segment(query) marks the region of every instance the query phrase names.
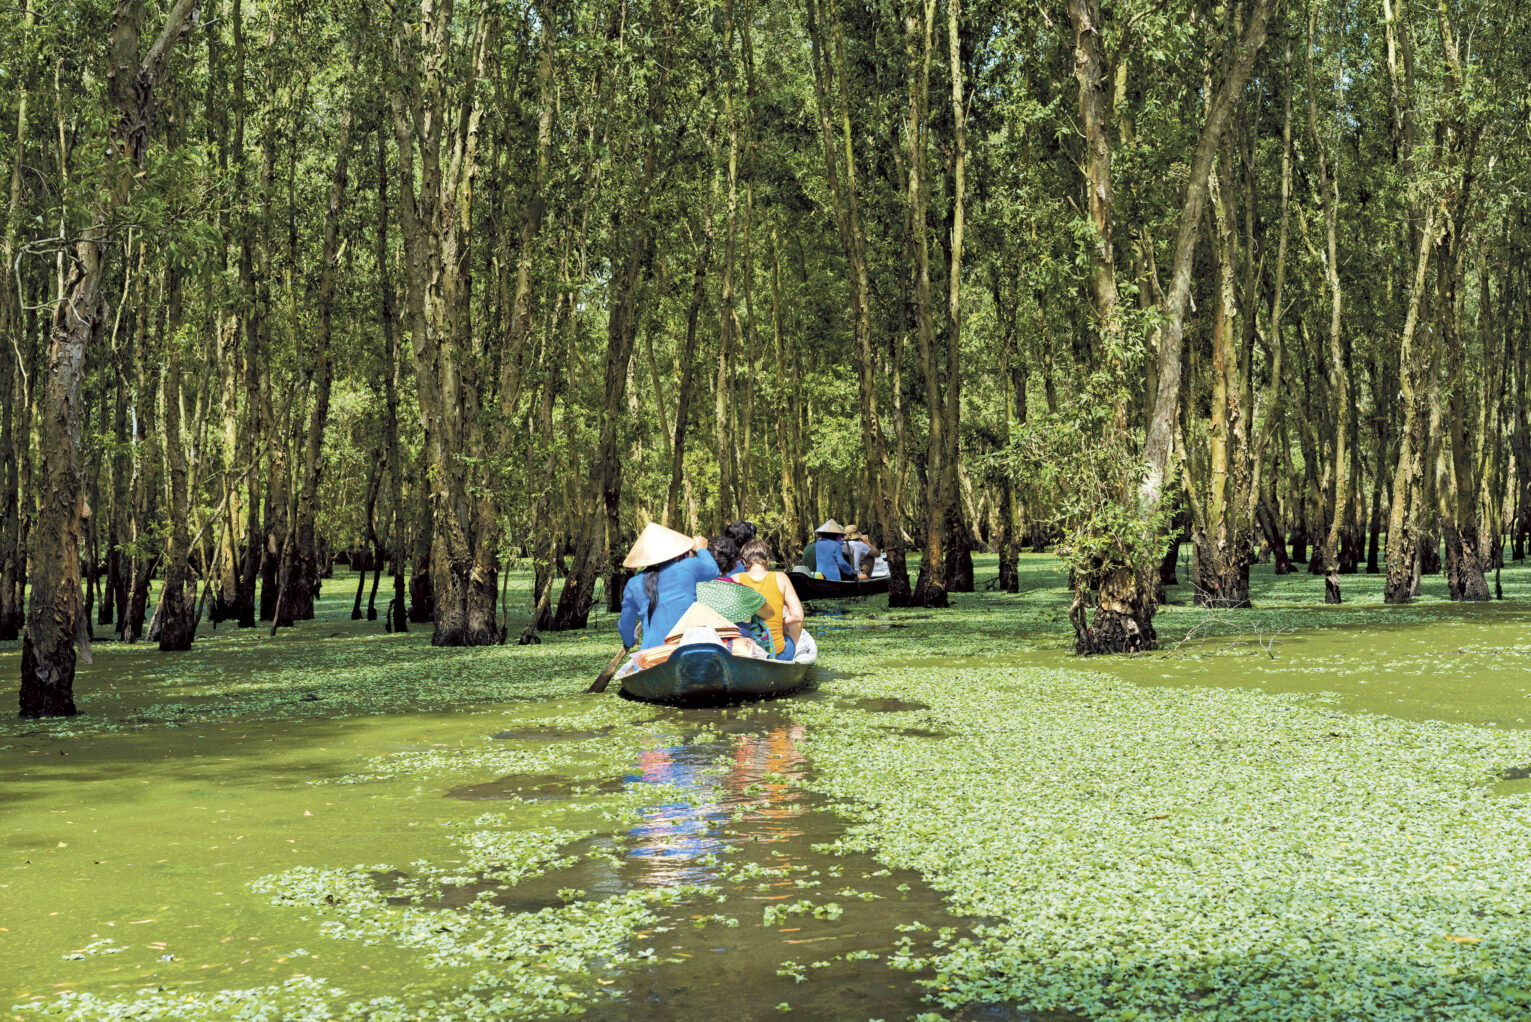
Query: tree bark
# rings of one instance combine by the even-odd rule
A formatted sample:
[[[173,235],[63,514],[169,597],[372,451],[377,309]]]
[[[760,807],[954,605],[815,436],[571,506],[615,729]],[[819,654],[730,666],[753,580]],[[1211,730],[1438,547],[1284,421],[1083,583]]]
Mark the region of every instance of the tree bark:
[[[297,501],[293,538],[293,552],[286,579],[281,625],[313,618],[319,575],[316,523],[319,491],[324,464],[324,434],[328,420],[334,370],[331,342],[340,224],[344,209],[352,135],[355,113],[349,78],[342,101],[344,111],[336,138],[330,191],[325,215],[317,305],[317,317],[312,358],[314,395],[303,458],[302,481]],[[353,37],[349,50],[354,63],[360,55],[359,37]]]
[[[943,553],[946,592],[973,592],[974,584],[972,518],[964,513],[962,452],[960,443],[962,322],[961,287],[964,250],[967,146],[966,141],[966,108],[961,47],[961,0],[947,0],[947,21],[949,72],[951,81],[952,137],[951,223],[948,250],[948,288],[946,346],[946,384],[943,395],[945,449],[943,463],[946,473],[946,549]]]
[[[428,455],[422,450],[415,476],[414,496],[417,501],[413,548],[410,559],[411,571],[409,586],[410,604],[407,618],[410,622],[420,624],[434,621],[436,600],[432,564],[432,552],[434,545],[434,514],[429,481]]]
[[[168,338],[169,353],[164,390],[164,439],[169,487],[170,536],[165,561],[164,584],[158,636],[159,649],[163,652],[190,650],[195,636],[195,582],[189,561],[191,541],[187,459],[182,427],[182,395],[183,357],[180,346],[174,338]],[[172,316],[167,326],[173,328],[178,317]]]
[[[680,529],[679,504],[696,364],[696,341],[699,315],[706,296],[705,286],[714,236],[715,209],[717,204],[718,177],[714,174],[711,200],[701,218],[701,242],[696,251],[691,295],[685,316],[686,330],[681,356],[681,378],[678,391],[672,441],[670,446],[671,458],[669,483],[664,514],[664,523],[668,528]],[[709,124],[707,135],[709,153],[715,146],[716,120]]]
[[[1146,465],[1141,492],[1143,505],[1157,506],[1171,477],[1171,458],[1180,397],[1185,309],[1189,300],[1194,253],[1208,190],[1209,176],[1227,124],[1241,97],[1255,59],[1264,42],[1274,0],[1254,0],[1247,29],[1237,42],[1224,80],[1211,99],[1192,159],[1176,236],[1170,285],[1157,338],[1157,383],[1155,399],[1148,422],[1144,453]]]
[[[11,641],[20,636],[25,618],[26,547],[22,541],[21,500],[16,419],[29,416],[30,397],[20,354],[23,349],[24,333],[17,283],[10,278],[9,269],[15,262],[23,195],[23,173],[27,139],[30,75],[22,74],[17,91],[17,121],[3,234],[0,238],[0,255],[7,278],[0,286],[0,368],[0,457],[0,641]],[[31,60],[30,37],[35,18],[28,0],[22,0],[22,62]],[[21,444],[28,444],[29,429],[21,432]]]
[[[890,566],[889,606],[911,606],[902,528],[893,499],[897,489],[889,468],[887,443],[878,420],[876,382],[880,364],[873,344],[870,287],[866,255],[867,244],[855,171],[856,163],[850,113],[849,82],[846,75],[836,0],[808,0],[806,7],[810,41],[812,75],[826,171],[837,229],[850,277],[862,443],[869,462],[869,487],[876,535]],[[831,99],[832,81],[839,79],[838,104]]]
[[[389,564],[393,590],[386,617],[385,632],[408,632],[405,577],[408,554],[406,547],[406,516],[403,471],[404,453],[399,435],[399,403],[404,368],[394,304],[395,298],[390,267],[391,257],[388,226],[391,219],[387,195],[388,174],[386,145],[383,127],[380,122],[376,135],[376,162],[378,209],[376,236],[376,259],[379,281],[379,318],[385,346],[383,444],[387,467],[390,519],[387,531]]]
[[[1073,63],[1079,90],[1078,103],[1085,140],[1085,177],[1088,213],[1092,229],[1089,285],[1101,347],[1119,378],[1125,375],[1124,350],[1120,298],[1115,280],[1112,207],[1112,153],[1109,135],[1113,105],[1112,82],[1113,72],[1104,50],[1102,8],[1095,0],[1070,0],[1068,10],[1075,32]],[[1152,622],[1155,606],[1155,578],[1148,578],[1125,563],[1106,566],[1092,596],[1090,582],[1071,574],[1072,601],[1069,616],[1076,635],[1076,652],[1083,655],[1140,651],[1156,647],[1156,634]],[[1116,400],[1108,428],[1114,440],[1124,438],[1127,428],[1126,401]],[[1203,195],[1211,151],[1200,170],[1192,164],[1192,196]],[[1175,366],[1178,381],[1179,353],[1176,349]],[[1156,490],[1150,504],[1157,503],[1159,494]]]
[[[1239,310],[1235,290],[1237,247],[1232,209],[1232,154],[1225,153],[1220,168],[1211,172],[1209,194],[1213,210],[1213,252],[1216,263],[1216,306],[1213,314],[1210,417],[1208,429],[1208,471],[1203,498],[1192,502],[1192,541],[1196,548],[1194,590],[1196,603],[1207,608],[1250,608],[1249,569],[1254,557],[1253,541],[1254,495],[1246,405],[1248,363],[1238,338]]]
[[[493,9],[481,9],[469,29],[454,21],[453,0],[421,0],[419,29],[405,24],[402,7],[395,7],[392,32],[394,60],[401,74],[400,86],[390,90],[401,187],[400,211],[407,256],[408,313],[428,467],[427,488],[431,505],[433,539],[430,556],[434,602],[433,646],[487,645],[498,641],[495,615],[499,533],[482,496],[471,493],[485,455],[472,313],[471,250],[474,183],[478,169],[479,126],[484,112],[483,90],[476,88],[497,45],[499,20]],[[472,72],[460,79],[450,71],[464,62]],[[466,43],[467,53],[455,53],[458,42]]]
[[[947,468],[946,420],[940,360],[935,333],[927,217],[929,195],[928,122],[930,73],[935,0],[913,0],[905,14],[905,44],[907,68],[908,110],[905,132],[907,140],[907,216],[915,259],[915,314],[927,410],[928,436],[926,453],[925,538],[919,574],[911,598],[911,605],[932,608],[948,606],[945,555],[950,524],[948,484],[953,480]]]
[[[608,610],[618,610],[628,573],[622,565],[621,501],[623,482],[622,434],[626,425],[625,398],[638,321],[637,310],[640,292],[654,254],[654,228],[650,215],[654,179],[659,167],[659,140],[667,106],[670,60],[675,42],[673,14],[665,4],[658,32],[661,70],[648,89],[647,124],[627,202],[616,203],[610,232],[613,270],[609,287],[604,396],[599,440],[591,473],[602,513],[592,517],[577,539],[575,561],[559,599],[551,630],[584,628],[593,599],[596,580],[604,567]]]
[[[188,26],[198,0],[176,0],[166,16],[162,30],[144,58],[138,53],[142,2],[119,0],[112,13],[105,89],[114,119],[109,138],[105,169],[109,186],[106,198],[95,205],[90,232],[76,244],[76,260],[65,283],[66,300],[55,308],[48,341],[42,397],[43,428],[38,431],[45,478],[39,496],[35,541],[32,552],[32,594],[22,655],[20,710],[23,717],[64,716],[76,714],[72,690],[76,665],[80,583],[79,545],[85,508],[82,490],[81,388],[87,351],[99,323],[103,303],[100,289],[106,262],[106,232],[111,213],[129,201],[149,144],[155,85],[162,78],[169,54]]]
[[[1330,165],[1329,149],[1319,131],[1313,62],[1316,42],[1317,3],[1310,3],[1307,48],[1307,102],[1309,135],[1317,155],[1316,183],[1325,226],[1324,247],[1320,259],[1329,293],[1328,365],[1333,429],[1331,488],[1333,496],[1322,552],[1325,575],[1325,603],[1342,603],[1340,541],[1348,524],[1354,466],[1350,464],[1352,454],[1349,347],[1341,329],[1342,296],[1337,247],[1337,228],[1339,197],[1339,167]],[[1336,67],[1337,78],[1343,74],[1343,67]]]
[[[720,528],[740,513],[739,491],[741,482],[737,438],[734,427],[736,413],[733,381],[737,346],[734,280],[736,236],[738,214],[739,126],[734,100],[734,14],[731,0],[725,0],[724,9],[722,85],[725,123],[728,131],[727,194],[718,313],[718,351],[714,399],[715,458],[719,472],[717,523]]]

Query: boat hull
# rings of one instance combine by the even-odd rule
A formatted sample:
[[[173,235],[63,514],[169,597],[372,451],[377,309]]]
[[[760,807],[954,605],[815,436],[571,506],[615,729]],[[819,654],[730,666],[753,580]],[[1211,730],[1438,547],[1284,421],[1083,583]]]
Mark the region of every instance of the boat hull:
[[[733,656],[717,646],[700,644],[681,647],[663,663],[622,676],[622,694],[641,701],[682,705],[704,705],[774,697],[789,694],[805,685],[809,665],[788,662]]]
[[[888,592],[890,578],[886,576],[864,580],[837,581],[815,578],[799,572],[790,572],[788,576],[800,600],[857,599]]]

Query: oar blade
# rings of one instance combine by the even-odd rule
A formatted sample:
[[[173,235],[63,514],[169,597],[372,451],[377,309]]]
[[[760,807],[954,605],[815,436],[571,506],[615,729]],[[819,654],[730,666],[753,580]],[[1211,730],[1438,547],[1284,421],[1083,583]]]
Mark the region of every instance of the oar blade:
[[[609,662],[603,669],[594,682],[587,690],[587,694],[596,694],[604,691],[621,664],[628,652],[628,648],[624,646]]]

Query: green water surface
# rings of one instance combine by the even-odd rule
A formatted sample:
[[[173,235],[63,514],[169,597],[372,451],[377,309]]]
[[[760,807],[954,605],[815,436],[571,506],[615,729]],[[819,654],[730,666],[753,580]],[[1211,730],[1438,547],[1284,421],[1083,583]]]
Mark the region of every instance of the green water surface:
[[[614,647],[612,620],[530,647],[438,651],[421,630],[397,636],[348,618],[351,576],[327,584],[319,619],[278,635],[204,628],[189,654],[101,643],[77,682],[81,718],[0,723],[0,1006],[17,1018],[136,1019],[778,1018],[1459,1019],[1531,1017],[1531,781],[1531,572],[1504,571],[1505,602],[1462,608],[1434,591],[1411,608],[1382,607],[1377,577],[1346,578],[1347,604],[1323,607],[1321,578],[1256,573],[1256,611],[1213,612],[1172,604],[1157,618],[1166,649],[1134,658],[1082,661],[1067,653],[1066,599],[1049,557],[1023,559],[1023,593],[958,595],[950,612],[889,611],[882,601],[815,608],[822,660],[809,693],[763,706],[683,712],[581,693]],[[20,651],[0,648],[0,670],[16,676]],[[528,580],[515,575],[512,599],[524,605]]]

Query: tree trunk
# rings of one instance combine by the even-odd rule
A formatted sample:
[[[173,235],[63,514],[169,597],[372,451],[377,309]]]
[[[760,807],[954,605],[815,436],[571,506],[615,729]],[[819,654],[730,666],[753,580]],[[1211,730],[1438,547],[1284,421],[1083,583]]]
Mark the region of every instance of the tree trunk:
[[[736,519],[740,506],[737,492],[740,487],[738,449],[734,426],[736,412],[733,382],[737,344],[734,281],[738,196],[739,132],[734,100],[733,7],[731,0],[725,0],[724,10],[722,83],[724,116],[728,132],[727,195],[718,313],[718,351],[714,400],[714,452],[719,474],[717,525],[720,529],[728,522]]]
[[[1467,433],[1466,406],[1469,383],[1459,320],[1458,298],[1464,267],[1463,253],[1475,166],[1480,119],[1468,110],[1466,75],[1448,5],[1441,1],[1436,8],[1447,72],[1449,106],[1436,127],[1437,150],[1443,153],[1448,179],[1442,231],[1437,243],[1437,287],[1436,318],[1446,362],[1447,393],[1445,483],[1439,502],[1445,540],[1448,593],[1451,599],[1476,602],[1490,599],[1484,571],[1486,547],[1479,501],[1480,480]]]
[[[946,385],[944,389],[944,456],[946,507],[945,587],[947,592],[973,592],[974,582],[972,520],[964,514],[962,453],[960,444],[962,313],[960,297],[964,246],[966,181],[966,111],[961,46],[961,0],[947,0],[948,49],[953,123],[951,143],[952,150],[951,223],[948,251],[948,299],[946,341]]]
[[[9,278],[0,289],[0,375],[0,641],[12,641],[20,636],[25,619],[26,546],[23,542],[17,421],[30,419],[31,396],[22,375],[21,353],[26,345],[18,291],[20,282]],[[7,270],[14,265],[22,209],[24,160],[26,151],[30,81],[25,76],[16,84],[17,122],[3,234],[0,238],[0,259]],[[21,64],[29,59],[30,34],[36,20],[28,0],[22,0]],[[20,430],[20,446],[29,445],[30,429]]]
[[[1322,549],[1322,558],[1325,574],[1325,603],[1332,604],[1342,603],[1340,542],[1343,531],[1347,528],[1354,468],[1351,464],[1351,425],[1349,345],[1341,330],[1342,297],[1337,248],[1337,227],[1339,196],[1339,166],[1331,166],[1328,149],[1319,131],[1313,66],[1316,31],[1317,3],[1309,4],[1307,69],[1307,100],[1309,133],[1317,155],[1317,186],[1325,225],[1324,250],[1320,257],[1329,291],[1329,395],[1334,426],[1331,513]],[[1337,75],[1343,74],[1343,68],[1336,68]]]
[[[1003,399],[998,406],[1000,420],[997,424],[998,446],[1001,451],[1010,446],[1010,423],[1026,424],[1028,410],[1026,398],[1027,370],[1017,350],[1016,322],[1013,314],[1001,316],[1002,356],[999,378],[1009,384],[1003,388]],[[1017,499],[1015,478],[1008,471],[1000,482],[998,587],[1006,593],[1019,593],[1018,555],[1022,537],[1017,526]],[[991,284],[995,310],[1007,307],[1001,288],[999,272],[995,269]]]
[[[1157,385],[1153,408],[1148,420],[1144,454],[1146,466],[1141,492],[1143,505],[1157,506],[1169,481],[1175,425],[1178,419],[1183,348],[1184,314],[1189,300],[1193,259],[1213,163],[1231,114],[1239,103],[1255,59],[1265,40],[1268,20],[1275,0],[1255,0],[1243,38],[1237,41],[1224,80],[1211,99],[1191,162],[1185,200],[1180,213],[1171,272],[1171,283],[1157,336]]]
[[[279,421],[272,408],[270,370],[268,366],[261,369],[261,388],[265,409],[265,419],[269,425],[267,441],[269,472],[264,498],[263,537],[260,560],[260,591],[258,615],[260,621],[274,621],[281,595],[281,574],[290,539],[290,509],[292,492],[288,462],[290,443],[302,413],[301,403],[296,409],[290,403]]]
[[[470,29],[454,21],[452,4],[421,0],[419,29],[406,25],[401,5],[394,10],[392,37],[397,60],[420,60],[415,78],[390,91],[401,187],[400,211],[407,256],[408,307],[421,419],[428,462],[427,490],[432,510],[431,568],[434,612],[433,646],[489,645],[499,640],[495,618],[499,528],[488,492],[473,493],[485,455],[472,313],[471,230],[480,120],[484,111],[483,90],[450,88],[449,68],[469,67],[469,81],[483,81],[489,57],[498,42],[499,16],[494,9],[480,9]]]
[[[413,623],[434,622],[436,605],[432,553],[434,545],[434,512],[430,492],[426,453],[422,451],[419,465],[416,472],[418,504],[415,517],[416,529],[410,562],[412,569],[409,586],[410,600],[408,620]]]
[[[145,247],[141,245],[135,300],[139,305],[132,361],[134,367],[133,402],[130,408],[134,468],[130,533],[132,554],[129,560],[129,586],[122,631],[122,641],[133,643],[144,636],[152,578],[158,568],[163,547],[159,533],[159,498],[161,493],[162,437],[154,418],[159,403],[160,377],[158,371],[151,375],[149,370],[158,360],[150,347],[151,335],[149,327],[150,305]]]
[[[1215,608],[1250,608],[1249,569],[1253,559],[1253,482],[1245,400],[1249,390],[1247,354],[1239,342],[1235,273],[1237,251],[1232,210],[1232,157],[1228,153],[1210,176],[1209,195],[1213,210],[1213,253],[1216,264],[1217,304],[1213,313],[1210,418],[1208,433],[1208,474],[1203,498],[1192,501],[1192,540],[1196,552],[1193,588],[1197,605]]]
[[[182,356],[179,344],[170,339],[165,386],[164,440],[169,480],[170,514],[170,536],[165,562],[164,586],[158,636],[159,649],[164,652],[190,650],[195,636],[195,581],[190,569],[190,507],[186,450],[181,421],[181,404]],[[167,325],[173,328],[178,317],[173,315]]]
[[[8,364],[0,377],[0,486],[4,487],[0,494],[0,641],[12,641],[20,636],[25,618],[24,602],[25,548],[21,542],[20,475],[15,436],[15,420],[26,416],[27,402],[20,399],[21,382],[20,367]]]
[[[566,318],[566,337],[561,344],[556,335],[559,329],[559,315],[565,303],[561,294],[554,308],[543,384],[537,406],[538,447],[542,453],[542,464],[535,497],[530,531],[535,545],[534,560],[533,613],[518,643],[522,645],[540,641],[535,634],[552,626],[551,596],[555,578],[557,554],[560,532],[553,510],[559,463],[558,447],[554,442],[554,409],[563,381],[567,359],[564,353],[577,342],[577,310],[571,308]],[[564,280],[568,280],[568,253],[566,249]],[[580,276],[582,280],[585,267],[581,257]]]
[[[1119,380],[1124,379],[1126,367],[1121,355],[1123,332],[1120,299],[1115,279],[1112,207],[1112,154],[1110,136],[1113,105],[1111,80],[1115,74],[1104,53],[1102,7],[1096,0],[1069,0],[1068,12],[1075,31],[1073,57],[1081,124],[1084,132],[1087,209],[1093,234],[1090,247],[1090,290],[1100,344]],[[1157,640],[1152,624],[1157,579],[1144,577],[1127,564],[1106,564],[1093,598],[1094,620],[1087,618],[1092,599],[1088,581],[1071,574],[1072,602],[1069,615],[1076,635],[1076,652],[1085,655],[1153,649]],[[1126,401],[1116,400],[1107,429],[1111,440],[1122,441],[1127,429]],[[1198,194],[1197,174],[1204,180],[1208,170],[1192,167],[1192,194]],[[1160,495],[1156,490],[1148,504],[1157,504]],[[1179,354],[1177,349],[1175,359],[1178,380]]]
[[[850,80],[846,74],[837,0],[807,0],[806,13],[812,50],[811,63],[828,182],[840,241],[850,272],[862,445],[870,463],[869,480],[875,530],[873,538],[882,547],[890,569],[889,606],[911,605],[902,526],[895,501],[897,488],[890,471],[887,444],[878,418],[876,383],[881,364],[874,346],[866,232],[862,222],[850,108]],[[838,105],[831,106],[830,79],[839,79]],[[822,22],[821,5],[830,17],[827,34]]]
[[[344,111],[335,143],[334,163],[324,225],[313,356],[314,396],[303,460],[301,488],[298,495],[294,525],[292,563],[288,566],[281,624],[313,619],[319,574],[316,529],[317,506],[324,461],[324,435],[328,419],[334,368],[331,341],[339,228],[344,209],[354,112],[349,77],[343,102]],[[353,61],[360,55],[359,38],[353,37],[349,48]]]
[[[1157,649],[1157,636],[1153,624],[1153,606],[1143,599],[1145,592],[1151,595],[1152,589],[1125,569],[1119,569],[1104,578],[1093,599],[1095,613],[1092,621],[1086,621],[1092,602],[1087,588],[1075,584],[1073,601],[1069,612],[1076,636],[1075,652],[1081,655],[1142,652]]]
[[[796,564],[801,552],[801,514],[796,475],[793,470],[797,458],[793,425],[793,402],[797,398],[788,388],[788,360],[785,354],[781,285],[781,263],[780,240],[774,227],[771,233],[771,307],[775,369],[773,393],[774,429],[777,445],[783,520],[788,533],[780,552],[788,566]]]
[[[241,340],[248,341],[253,333],[245,310],[253,298],[251,238],[252,224],[248,212],[238,211],[231,225],[237,247],[237,277],[234,286],[235,306],[219,334],[218,361],[222,376],[222,432],[224,441],[221,502],[223,521],[219,543],[217,574],[210,615],[215,625],[224,619],[234,619],[241,628],[254,625],[253,591],[244,585],[244,564],[250,540],[241,538],[246,520],[244,482],[259,476],[255,463],[239,472],[239,461],[253,457],[253,446],[250,441],[251,419],[256,412],[247,395],[240,401]],[[231,12],[234,49],[233,88],[233,131],[229,146],[234,160],[234,194],[243,195],[247,192],[247,159],[245,150],[246,98],[246,48],[243,17],[243,0],[233,0]]]
[[[1446,376],[1449,387],[1446,410],[1446,439],[1449,455],[1446,461],[1445,484],[1440,504],[1445,542],[1445,567],[1449,598],[1456,601],[1481,602],[1491,598],[1484,571],[1486,544],[1480,519],[1479,498],[1480,480],[1473,461],[1466,423],[1466,389],[1470,387],[1457,311],[1460,257],[1456,237],[1461,225],[1449,216],[1437,251],[1437,318],[1446,364]]]
[[[390,497],[390,522],[388,528],[388,553],[394,593],[389,603],[385,629],[388,633],[408,631],[409,614],[406,606],[405,571],[407,561],[403,469],[404,454],[399,435],[399,396],[402,385],[403,366],[398,327],[394,309],[395,298],[390,270],[391,252],[388,238],[390,217],[387,195],[388,170],[385,138],[380,122],[376,137],[376,154],[378,213],[376,236],[376,259],[379,282],[379,314],[387,361],[384,371],[384,417],[382,430]]]
[[[618,611],[628,572],[622,565],[621,499],[622,495],[625,397],[638,320],[637,309],[640,292],[654,254],[654,230],[650,218],[653,184],[659,165],[659,130],[667,104],[669,71],[662,69],[648,87],[647,123],[652,130],[644,132],[641,153],[635,153],[637,167],[629,184],[627,201],[615,203],[610,234],[612,250],[608,305],[605,387],[599,440],[591,475],[599,495],[600,513],[593,515],[577,537],[575,561],[559,599],[551,630],[584,628],[593,599],[596,580],[604,567],[608,610]],[[656,35],[661,41],[659,67],[669,69],[674,37],[667,22]]]
[[[175,0],[161,32],[143,60],[138,53],[142,4],[120,0],[112,14],[106,78],[107,98],[115,113],[108,151],[109,196],[95,206],[89,238],[76,243],[76,257],[64,286],[65,299],[54,311],[45,363],[39,438],[45,477],[39,496],[35,542],[32,551],[32,593],[23,648],[20,712],[25,717],[73,715],[76,711],[72,695],[81,596],[79,550],[84,507],[82,482],[81,391],[87,350],[99,324],[103,305],[100,289],[107,250],[102,242],[112,213],[130,200],[138,173],[142,172],[152,121],[154,86],[164,73],[166,60],[196,10],[196,0]],[[127,173],[109,173],[125,165]]]
[[[678,393],[671,449],[670,477],[664,514],[664,525],[680,530],[679,505],[696,364],[696,341],[699,315],[705,300],[705,285],[714,235],[714,213],[717,203],[718,179],[714,174],[712,199],[701,218],[701,244],[696,250],[691,297],[686,314],[686,334],[681,356],[681,378]],[[715,119],[709,126],[707,134],[709,153],[715,148]]]
[[[364,505],[364,523],[365,533],[363,544],[354,556],[353,566],[358,572],[358,585],[351,614],[351,620],[359,620],[363,618],[362,603],[366,572],[370,569],[380,572],[383,558],[383,545],[379,539],[376,527],[376,505],[382,482],[384,467],[374,463],[369,468]],[[375,607],[369,605],[368,620],[376,620]],[[377,582],[375,578],[371,599],[375,600]]]
[[[931,608],[948,606],[945,556],[950,525],[948,484],[954,479],[947,469],[946,417],[932,302],[927,214],[929,197],[928,170],[928,135],[929,85],[935,0],[912,4],[906,14],[906,54],[909,104],[905,131],[908,145],[907,180],[908,215],[915,261],[916,325],[927,409],[928,433],[925,467],[925,539],[919,574],[911,598],[911,605]]]
[[[350,566],[358,573],[357,585],[350,616],[351,620],[361,620],[363,616],[362,604],[366,588],[366,579],[368,572],[373,567],[373,559],[367,549],[363,548],[354,551],[348,558]]]

